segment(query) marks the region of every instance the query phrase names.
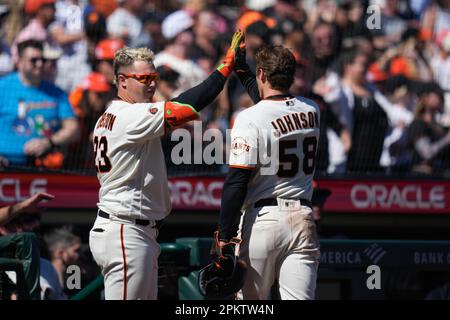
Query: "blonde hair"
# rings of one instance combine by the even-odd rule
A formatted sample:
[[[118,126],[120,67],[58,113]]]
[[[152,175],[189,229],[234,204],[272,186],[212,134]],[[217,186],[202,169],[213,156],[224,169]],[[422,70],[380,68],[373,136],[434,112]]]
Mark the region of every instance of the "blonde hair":
[[[119,68],[128,66],[132,65],[135,61],[145,61],[151,64],[153,64],[154,57],[154,53],[150,49],[143,47],[138,48],[134,48],[124,47],[116,52],[115,54],[113,66],[114,68],[114,84],[117,84],[117,80],[118,72]]]

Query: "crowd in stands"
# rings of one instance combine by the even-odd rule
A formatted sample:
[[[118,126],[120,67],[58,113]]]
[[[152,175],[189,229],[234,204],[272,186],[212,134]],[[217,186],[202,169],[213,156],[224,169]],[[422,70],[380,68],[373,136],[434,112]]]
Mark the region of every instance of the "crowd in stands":
[[[251,69],[255,70],[255,52],[266,43],[284,45],[293,51],[297,61],[297,70],[291,93],[313,99],[321,108],[321,132],[316,171],[322,174],[374,173],[440,175],[450,173],[450,0],[196,0],[172,1],[150,0],[3,0],[0,5],[1,42],[0,51],[0,165],[11,169],[26,168],[62,169],[94,173],[92,138],[93,125],[115,95],[113,61],[114,53],[124,46],[147,46],[155,52],[155,65],[160,75],[156,100],[169,99],[202,81],[216,68],[224,54],[232,34],[238,28],[245,31],[247,61]],[[225,134],[239,111],[253,104],[236,77],[231,77],[225,89],[202,116],[204,130],[211,128],[219,129]]]

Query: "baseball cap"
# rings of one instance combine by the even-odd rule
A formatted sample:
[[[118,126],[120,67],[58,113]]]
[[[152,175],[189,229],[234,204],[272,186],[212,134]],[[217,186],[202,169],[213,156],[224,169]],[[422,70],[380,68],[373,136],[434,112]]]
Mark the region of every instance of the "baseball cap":
[[[26,13],[31,14],[33,14],[37,12],[41,6],[48,4],[53,4],[57,1],[55,0],[26,0],[24,5],[24,9]]]
[[[107,81],[103,74],[95,72],[91,72],[82,82],[81,85],[77,86],[69,95],[69,101],[75,113],[79,117],[85,117],[85,110],[82,108],[80,108],[80,102],[82,101],[85,90],[89,90],[98,93],[104,93],[108,92],[111,88],[110,84]]]
[[[161,27],[163,36],[167,39],[171,39],[175,37],[182,32],[192,27],[193,25],[193,20],[191,16],[184,10],[179,10],[167,16],[164,20]]]
[[[237,28],[242,30],[246,30],[248,26],[252,25],[256,22],[261,21],[265,23],[268,28],[274,28],[276,25],[276,20],[271,18],[266,17],[263,13],[256,11],[247,11],[239,18],[236,24]]]
[[[98,43],[95,49],[95,58],[98,60],[113,60],[116,52],[117,51],[125,46],[125,44],[123,40],[119,39],[104,39]]]
[[[83,81],[81,85],[83,89],[101,93],[102,92],[109,92],[111,88],[110,84],[108,83],[106,77],[102,74],[97,72],[93,72],[87,76]]]

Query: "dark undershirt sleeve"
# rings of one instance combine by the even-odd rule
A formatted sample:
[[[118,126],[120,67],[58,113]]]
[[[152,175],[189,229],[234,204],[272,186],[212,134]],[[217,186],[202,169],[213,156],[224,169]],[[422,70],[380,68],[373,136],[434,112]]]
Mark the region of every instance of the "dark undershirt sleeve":
[[[211,103],[223,89],[227,79],[218,71],[216,69],[211,75],[198,85],[182,93],[177,97],[170,100],[173,101],[189,105],[193,107],[197,112],[200,111]]]
[[[248,184],[253,170],[230,167],[223,187],[219,223],[219,240],[227,242],[237,235],[241,214],[241,209],[246,197]]]
[[[259,97],[259,92],[255,75],[249,70],[242,72],[238,72],[236,73],[241,83],[247,91],[247,92],[252,100],[255,104],[259,102],[261,99],[260,95]]]

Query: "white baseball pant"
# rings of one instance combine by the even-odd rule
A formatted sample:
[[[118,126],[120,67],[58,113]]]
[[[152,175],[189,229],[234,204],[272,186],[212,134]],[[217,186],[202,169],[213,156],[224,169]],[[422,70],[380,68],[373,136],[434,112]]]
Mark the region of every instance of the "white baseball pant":
[[[311,207],[301,206],[299,200],[288,200],[278,199],[278,206],[268,206],[257,208],[251,208],[245,211],[241,219],[240,229],[239,233],[242,240],[239,255],[248,265],[248,270],[244,286],[237,296],[238,299],[253,300],[271,300],[271,287],[278,278],[281,300],[311,300],[315,298],[315,293],[318,267],[320,258],[319,243],[315,222],[313,221]]]
[[[122,219],[111,215],[109,219],[98,216],[90,233],[90,237],[89,242],[91,251],[95,260],[100,267],[104,278],[106,300],[157,300],[158,257],[160,253],[160,247],[156,240],[159,231],[151,224],[147,226],[138,225],[131,219]]]

